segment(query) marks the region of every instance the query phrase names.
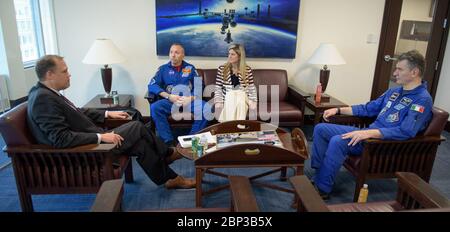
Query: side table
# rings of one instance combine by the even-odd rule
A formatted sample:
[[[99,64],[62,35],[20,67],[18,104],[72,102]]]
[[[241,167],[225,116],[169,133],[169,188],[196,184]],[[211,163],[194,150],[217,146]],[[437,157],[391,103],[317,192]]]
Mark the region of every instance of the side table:
[[[117,104],[102,104],[100,100],[104,95],[100,94],[101,95],[97,95],[88,102],[81,108],[88,108],[102,110],[120,110],[128,108],[133,106],[133,99],[134,101],[133,95],[119,94],[119,103]],[[130,121],[132,120],[130,119],[106,119],[103,125],[98,125],[106,129],[109,129],[117,127],[121,125]]]
[[[314,125],[318,124],[320,121],[325,110],[338,107],[344,107],[348,106],[348,105],[331,96],[330,95],[330,100],[326,102],[322,102],[318,103],[314,101],[316,100],[312,97],[307,98],[306,101],[306,106],[314,112]],[[314,94],[311,94],[311,96],[314,96]]]
[[[119,103],[117,104],[103,104],[100,102],[100,98],[101,98],[105,95],[100,94],[98,95],[97,95],[82,107],[85,108],[91,108],[95,109],[108,110],[116,108],[125,108],[132,107],[133,105],[133,95],[121,94],[119,94]]]

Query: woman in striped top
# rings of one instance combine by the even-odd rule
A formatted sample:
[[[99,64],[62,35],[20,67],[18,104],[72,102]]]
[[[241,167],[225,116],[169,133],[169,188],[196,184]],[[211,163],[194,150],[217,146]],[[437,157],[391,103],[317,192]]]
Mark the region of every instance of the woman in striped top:
[[[245,120],[247,115],[247,111],[256,112],[257,104],[257,97],[256,88],[254,84],[253,76],[251,68],[246,64],[245,57],[245,50],[243,45],[236,44],[229,46],[228,53],[228,62],[218,68],[214,101],[215,103],[216,115],[220,115],[218,121],[221,122],[235,120]]]

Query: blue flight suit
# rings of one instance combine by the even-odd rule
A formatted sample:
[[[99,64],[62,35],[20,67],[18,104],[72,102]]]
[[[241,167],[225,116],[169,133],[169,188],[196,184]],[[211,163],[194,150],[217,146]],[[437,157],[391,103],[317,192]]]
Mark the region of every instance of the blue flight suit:
[[[203,88],[202,80],[199,76],[194,66],[184,61],[183,61],[179,70],[169,62],[167,64],[160,66],[156,74],[150,82],[148,88],[149,93],[159,96],[161,92],[183,96],[194,96],[197,98],[190,105],[184,108],[184,110],[188,109],[194,113],[194,122],[191,129],[190,134],[194,134],[206,127],[208,122],[204,115],[211,114],[211,108],[209,104],[202,100]],[[161,99],[152,104],[150,108],[151,115],[156,127],[158,134],[165,143],[170,143],[174,140],[168,121],[168,117],[172,112],[174,113],[179,112],[179,107],[175,105],[167,99]]]
[[[378,117],[367,129],[379,129],[382,135],[382,139],[389,140],[405,140],[413,137],[419,132],[426,128],[432,117],[432,99],[427,90],[427,85],[424,80],[421,85],[412,90],[407,91],[400,87],[390,89],[377,99],[362,105],[356,105],[352,106],[353,115],[364,117]],[[349,146],[350,139],[341,139],[342,133],[343,134],[361,129],[355,127],[325,123],[321,123],[314,128],[313,141],[313,153],[311,161],[311,167],[317,170],[314,179],[316,186],[322,191],[326,193],[330,193],[333,186],[335,177],[348,155],[361,155],[363,151],[363,142],[360,142],[354,146]]]

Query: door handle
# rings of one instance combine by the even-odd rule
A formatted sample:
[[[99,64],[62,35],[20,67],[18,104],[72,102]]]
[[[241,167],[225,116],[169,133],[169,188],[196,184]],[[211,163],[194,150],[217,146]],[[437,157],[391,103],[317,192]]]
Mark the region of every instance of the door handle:
[[[394,57],[389,56],[391,55],[386,55],[385,54],[384,59],[386,62],[395,61],[398,59]]]

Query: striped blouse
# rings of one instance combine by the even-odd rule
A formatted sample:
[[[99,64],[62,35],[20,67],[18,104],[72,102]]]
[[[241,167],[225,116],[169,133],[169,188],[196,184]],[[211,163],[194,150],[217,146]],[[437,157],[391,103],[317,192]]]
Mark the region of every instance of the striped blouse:
[[[219,103],[223,103],[225,98],[226,93],[233,89],[231,78],[231,71],[228,75],[227,80],[224,81],[223,77],[224,73],[224,67],[223,65],[218,68],[216,79],[215,95],[214,98],[214,102]],[[241,84],[240,85],[239,89],[243,91],[247,94],[249,100],[257,102],[257,94],[252,72],[252,70],[248,65],[246,69],[247,75],[247,81],[248,87],[243,82],[242,77],[240,73],[237,75]]]

